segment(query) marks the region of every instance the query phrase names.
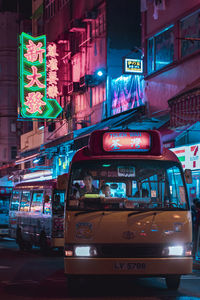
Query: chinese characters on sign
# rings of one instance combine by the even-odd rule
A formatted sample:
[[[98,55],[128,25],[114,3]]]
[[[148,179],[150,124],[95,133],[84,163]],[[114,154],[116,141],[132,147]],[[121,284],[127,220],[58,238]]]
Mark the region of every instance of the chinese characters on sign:
[[[45,35],[35,38],[23,32],[20,37],[20,99],[20,112],[23,118],[30,118],[34,119],[41,118],[45,118],[52,119],[57,117],[60,113],[63,110],[55,99],[47,99],[46,94],[46,37]]]
[[[58,79],[57,75],[58,67],[58,63],[57,56],[58,56],[56,44],[54,43],[49,43],[47,46],[47,87],[47,96],[50,98],[56,98],[58,95],[58,83],[57,85]]]
[[[103,134],[103,147],[104,151],[110,152],[115,151],[113,152],[128,151],[141,152],[150,150],[150,135],[146,132],[108,132]]]

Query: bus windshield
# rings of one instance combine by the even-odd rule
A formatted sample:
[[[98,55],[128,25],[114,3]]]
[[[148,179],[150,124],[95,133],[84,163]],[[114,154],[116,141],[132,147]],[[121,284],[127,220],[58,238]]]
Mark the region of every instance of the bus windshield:
[[[72,166],[67,201],[67,209],[72,209],[85,211],[90,210],[146,210],[188,210],[188,202],[185,190],[185,184],[183,180],[183,176],[179,164],[171,161],[130,159],[132,160],[93,160],[85,162],[74,163]]]

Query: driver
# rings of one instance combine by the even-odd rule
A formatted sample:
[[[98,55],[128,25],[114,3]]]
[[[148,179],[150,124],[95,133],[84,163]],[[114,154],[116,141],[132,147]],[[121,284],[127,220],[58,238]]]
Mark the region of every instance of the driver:
[[[86,194],[99,194],[99,190],[92,184],[93,179],[92,175],[88,172],[85,172],[83,175],[83,177],[84,187],[80,189],[80,196],[84,196]]]

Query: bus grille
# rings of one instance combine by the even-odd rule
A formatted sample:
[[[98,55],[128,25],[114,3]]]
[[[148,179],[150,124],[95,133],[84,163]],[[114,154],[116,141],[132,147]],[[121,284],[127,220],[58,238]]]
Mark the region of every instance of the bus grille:
[[[100,257],[115,258],[150,258],[161,257],[163,246],[159,245],[151,245],[147,244],[139,245],[125,245],[120,244],[116,245],[101,245],[100,250],[98,246],[98,252]]]

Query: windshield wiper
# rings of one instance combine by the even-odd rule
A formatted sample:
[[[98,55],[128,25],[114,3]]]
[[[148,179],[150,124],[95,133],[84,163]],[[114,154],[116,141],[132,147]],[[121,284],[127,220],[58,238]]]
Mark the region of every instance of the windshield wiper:
[[[96,209],[92,210],[82,211],[75,213],[75,216],[82,215],[80,214],[85,214],[93,212],[102,212],[99,210]]]
[[[129,217],[133,215],[135,215],[146,212],[149,212],[149,210],[145,210],[141,211],[135,211],[128,214],[128,218]]]

